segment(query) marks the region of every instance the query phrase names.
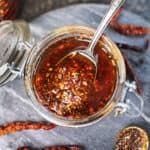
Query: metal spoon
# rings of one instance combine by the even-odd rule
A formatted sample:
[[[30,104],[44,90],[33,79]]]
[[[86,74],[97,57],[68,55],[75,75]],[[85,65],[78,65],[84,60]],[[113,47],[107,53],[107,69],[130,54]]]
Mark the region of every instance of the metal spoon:
[[[79,54],[77,55],[81,55],[87,58],[88,59],[94,64],[95,68],[95,76],[96,78],[97,70],[97,61],[98,61],[96,56],[94,56],[94,50],[95,46],[97,43],[99,39],[103,33],[105,29],[108,25],[112,18],[118,10],[121,7],[125,0],[112,0],[111,4],[110,5],[109,9],[105,16],[104,16],[97,29],[90,44],[89,44],[88,48],[87,48],[84,50],[76,50],[72,52],[71,52],[65,56],[61,59],[60,60],[58,63],[62,62],[63,60],[72,55],[73,56]]]

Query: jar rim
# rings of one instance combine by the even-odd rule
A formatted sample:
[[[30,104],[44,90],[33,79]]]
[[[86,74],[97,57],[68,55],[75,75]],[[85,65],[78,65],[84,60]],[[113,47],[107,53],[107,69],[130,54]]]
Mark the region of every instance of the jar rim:
[[[116,66],[118,71],[117,75],[117,79],[115,89],[110,99],[103,109],[92,115],[81,119],[70,119],[63,117],[58,116],[49,110],[48,110],[37,100],[36,95],[34,91],[32,81],[33,73],[35,70],[35,63],[37,66],[38,62],[34,61],[37,56],[41,56],[43,53],[49,46],[52,42],[56,42],[57,38],[60,37],[69,35],[74,34],[82,34],[86,36],[87,37],[92,37],[95,30],[91,28],[82,26],[66,26],[55,30],[50,33],[45,37],[34,45],[29,55],[28,59],[26,63],[24,74],[24,81],[26,89],[26,91],[32,103],[35,110],[46,119],[51,122],[61,126],[74,127],[83,127],[97,122],[103,118],[110,113],[119,101],[120,100],[126,77],[126,74],[124,61],[122,55],[120,51],[114,42],[113,42],[105,35],[101,36],[104,43],[111,49],[111,53],[113,53],[116,62]]]

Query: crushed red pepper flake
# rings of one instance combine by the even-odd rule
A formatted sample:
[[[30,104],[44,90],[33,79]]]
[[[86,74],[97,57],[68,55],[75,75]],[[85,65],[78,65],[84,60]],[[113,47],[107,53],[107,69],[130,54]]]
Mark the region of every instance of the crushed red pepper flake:
[[[9,123],[5,125],[0,127],[0,136],[5,135],[11,133],[16,133],[14,132],[30,129],[36,130],[40,129],[49,130],[55,127],[57,125],[52,124],[48,125],[43,123],[37,122],[39,123],[27,122],[12,122],[14,123]],[[126,56],[124,54],[124,59],[126,64],[127,72],[130,76],[132,76],[135,81],[136,81],[137,85],[137,90],[140,95],[142,92],[141,84],[140,81],[136,75],[133,69]],[[150,42],[150,39],[148,39],[145,44],[143,48],[140,48],[135,46],[131,46],[126,44],[120,43],[115,43],[121,48],[126,49],[130,49],[137,52],[145,52],[149,46]],[[55,147],[45,148],[42,150],[68,150],[70,149],[64,149],[64,147],[57,147],[53,146]],[[112,25],[113,21],[116,21],[120,14],[123,10],[124,9],[120,9],[118,14],[115,15],[111,23]],[[99,86],[97,79],[94,85],[98,92],[99,91],[103,89],[101,88],[103,87]],[[18,150],[31,150],[31,148],[25,147],[21,147],[23,148],[18,148]],[[70,150],[80,150],[80,148],[75,146],[76,147],[71,147],[71,149]],[[90,106],[89,111],[92,113],[94,113],[94,109],[91,107]],[[39,77],[38,79],[37,77],[37,82],[39,82],[41,81],[41,77]],[[49,71],[53,71],[53,68],[49,68]],[[47,67],[50,67],[50,65],[48,62]],[[123,149],[119,149],[117,150],[121,150]],[[64,47],[63,45],[62,47]]]
[[[2,126],[0,126],[0,136],[3,136],[7,134],[14,133],[19,131],[32,129],[33,130],[37,130],[41,129],[46,130],[50,130],[56,127],[56,125],[52,124],[47,124],[43,122],[27,122],[29,121],[22,122],[16,121],[18,122],[13,122],[6,124]]]
[[[121,14],[124,9],[122,8],[121,8],[112,19],[110,23],[110,26],[116,31],[121,34],[128,36],[142,36],[147,35],[150,31],[148,28],[140,26],[138,26],[131,24],[122,24],[118,22],[118,20]]]
[[[48,125],[44,123],[39,122],[35,123],[31,122],[12,122],[0,127],[0,136],[12,133],[19,131],[30,129],[36,130],[41,129],[48,130],[52,129],[57,126],[53,124]],[[149,29],[143,27],[139,27],[134,25],[126,24],[120,24],[117,22],[119,17],[121,13],[124,9],[121,8],[116,14],[113,18],[110,24],[110,26],[116,30],[118,32],[125,35],[132,36],[136,36],[145,35],[149,33]],[[124,54],[124,59],[126,64],[127,72],[130,76],[131,75],[136,82],[137,84],[137,90],[140,95],[142,92],[141,84],[133,69],[126,56]],[[146,42],[146,43],[143,48],[140,48],[136,46],[132,46],[127,44],[121,43],[115,43],[117,44],[119,48],[128,49],[130,49],[137,52],[145,52],[149,46],[150,40],[149,38]],[[51,147],[44,148],[41,150],[79,150],[81,149],[77,146],[55,146]],[[118,135],[118,140],[116,143],[116,150],[122,150],[123,146],[121,145],[126,143],[122,143],[122,141],[121,139],[124,134],[125,137],[126,132],[121,131],[123,132]],[[98,91],[102,90],[102,89],[101,85],[100,87],[98,82],[96,79],[95,85],[94,85],[97,90]],[[16,150],[30,150],[33,148],[25,147],[21,147]],[[94,113],[94,109],[91,107],[90,106],[89,111],[92,113]],[[40,75],[38,79],[37,77],[37,82],[39,82],[42,80]],[[64,48],[64,45],[61,45],[59,49]],[[53,71],[53,68],[49,68],[49,71]],[[129,146],[133,145],[133,142],[130,142]],[[134,131],[134,133],[139,134],[141,134],[136,131]],[[48,62],[47,67],[50,67],[50,65]],[[49,73],[45,76],[49,77]],[[86,82],[82,84],[86,85],[85,86],[87,85]],[[126,134],[131,134],[131,132],[129,132]],[[135,145],[138,146],[139,144],[139,143]],[[140,135],[139,136],[141,139]],[[144,150],[146,149],[141,149]]]
[[[59,60],[65,56],[67,50],[69,50],[67,53],[71,52],[72,50],[77,49],[82,47],[86,48],[89,42],[80,40],[76,38],[71,38],[69,37],[57,42],[54,46],[52,44],[47,50],[46,54],[39,64],[35,73],[33,81],[34,88],[40,103],[50,110],[56,114],[60,116],[72,118],[81,118],[86,117],[95,113],[101,109],[106,105],[114,90],[116,81],[116,71],[115,62],[111,60],[109,55],[103,51],[99,45],[96,47],[95,51],[99,58],[98,66],[98,70],[97,77],[95,82],[93,82],[95,78],[95,70],[92,68],[95,68],[91,62],[82,55],[76,55],[72,57],[65,59],[65,61],[58,64]],[[47,63],[51,65],[47,67]],[[53,49],[54,53],[51,51]]]

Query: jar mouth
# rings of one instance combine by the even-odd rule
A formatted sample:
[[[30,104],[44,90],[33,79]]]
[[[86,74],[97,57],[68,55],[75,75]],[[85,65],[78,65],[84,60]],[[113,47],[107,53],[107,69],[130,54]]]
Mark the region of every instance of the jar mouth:
[[[68,118],[59,116],[55,114],[46,108],[39,102],[35,93],[32,80],[33,78],[33,74],[34,74],[39,63],[42,55],[49,46],[57,41],[67,37],[70,36],[81,36],[85,38],[91,39],[93,35],[94,31],[95,30],[87,27],[77,26],[67,26],[62,28],[61,28],[54,31],[49,34],[44,38],[34,45],[28,58],[25,68],[25,83],[26,91],[32,103],[35,110],[46,119],[51,122],[61,126],[74,127],[81,127],[85,126],[90,125],[97,122],[103,118],[112,111],[116,104],[117,104],[121,97],[122,89],[123,89],[126,76],[124,60],[119,50],[115,44],[105,35],[103,35],[101,39],[105,50],[113,55],[116,65],[116,75],[117,75],[116,79],[116,83],[114,91],[110,99],[106,105],[99,111],[92,115],[85,117],[86,118],[76,119]]]

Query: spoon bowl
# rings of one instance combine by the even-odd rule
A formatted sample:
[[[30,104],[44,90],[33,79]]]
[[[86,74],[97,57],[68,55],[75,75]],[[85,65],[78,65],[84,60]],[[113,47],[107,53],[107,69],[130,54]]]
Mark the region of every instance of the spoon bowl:
[[[73,58],[74,56],[81,55],[84,57],[86,58],[84,59],[88,59],[92,64],[94,68],[94,72],[95,70],[94,75],[94,80],[96,78],[97,72],[97,65],[98,59],[97,55],[95,56],[89,53],[91,53],[91,50],[87,48],[88,49],[83,50],[79,50],[81,49],[73,51],[69,53],[63,57],[58,61],[57,65],[64,61],[66,58],[71,57]]]
[[[58,64],[65,60],[68,57],[78,55],[76,54],[84,56],[86,59],[90,60],[93,65],[94,65],[95,69],[94,68],[95,72],[95,76],[94,74],[95,78],[94,79],[96,78],[97,74],[97,67],[98,57],[94,55],[94,50],[96,45],[103,33],[105,29],[108,25],[112,18],[118,10],[121,7],[125,0],[112,0],[111,4],[110,5],[109,9],[106,14],[103,18],[98,27],[94,35],[92,40],[87,49],[83,50],[76,50],[72,52],[71,52],[58,61],[57,65]]]

